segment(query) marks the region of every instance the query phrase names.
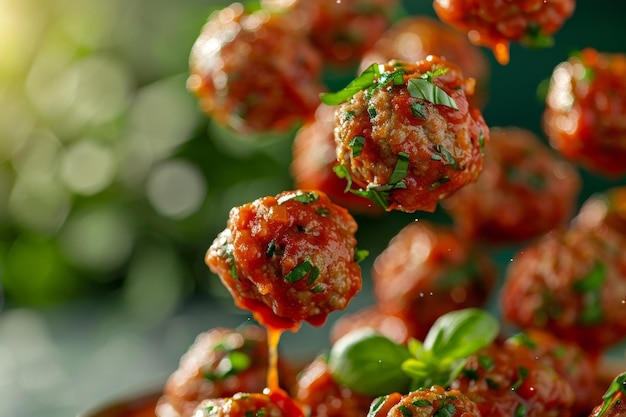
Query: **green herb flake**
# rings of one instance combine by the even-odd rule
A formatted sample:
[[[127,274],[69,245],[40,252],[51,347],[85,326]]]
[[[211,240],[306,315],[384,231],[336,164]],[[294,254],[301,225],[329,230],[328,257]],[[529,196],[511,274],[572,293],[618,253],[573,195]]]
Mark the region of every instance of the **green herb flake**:
[[[525,416],[527,412],[527,408],[525,404],[521,403],[516,407],[514,414],[514,417],[523,417]]]
[[[591,325],[603,322],[604,314],[602,304],[602,297],[601,290],[606,280],[606,267],[601,261],[596,261],[592,270],[582,279],[575,282],[573,286],[574,291],[583,296],[583,308],[580,314],[579,320],[582,325]]]
[[[267,258],[272,258],[276,253],[276,244],[275,240],[271,240],[267,246],[266,251],[265,253]]]
[[[216,414],[218,410],[216,406],[212,405],[208,405],[210,406],[205,407],[204,412],[208,415],[212,415]]]
[[[447,165],[451,166],[454,170],[462,170],[453,154],[444,147],[440,145],[434,145],[434,151],[437,153],[431,155],[431,159],[438,160],[443,162]]]
[[[376,108],[374,107],[368,107],[367,111],[370,118],[371,119],[375,118],[377,114]]]
[[[320,284],[318,284],[311,288],[311,292],[317,293],[321,293],[324,292],[324,286]]]
[[[410,108],[413,116],[422,119],[426,119],[427,117],[426,108],[425,104],[420,101],[417,101],[410,104]]]
[[[443,177],[429,185],[429,188],[431,191],[434,190],[438,188],[442,185],[451,181],[451,179],[447,177]]]
[[[360,156],[365,145],[366,140],[364,136],[356,135],[358,136],[353,137],[348,144],[352,151],[352,157],[356,157]]]
[[[369,255],[370,254],[369,250],[363,249],[356,249],[355,251],[354,258],[354,262],[359,263],[366,259]]]
[[[375,84],[376,79],[380,76],[380,71],[378,63],[374,63],[366,69],[356,78],[349,83],[345,88],[333,93],[329,92],[320,94],[320,98],[323,103],[327,105],[338,105],[348,100],[360,91],[367,89]]]
[[[490,378],[485,378],[485,381],[488,387],[493,390],[498,390],[500,389],[500,385],[494,379]]]
[[[308,279],[307,280],[307,284],[308,286],[312,285],[319,276],[320,274],[320,269],[316,266],[312,266],[314,267],[310,270]]]
[[[489,356],[485,355],[478,355],[477,358],[479,364],[485,371],[489,371],[490,370],[494,367],[495,363],[494,359]]]
[[[445,402],[440,409],[436,411],[433,415],[433,417],[453,417],[456,412],[456,408],[453,404],[449,402]]]
[[[260,408],[256,413],[256,417],[263,417],[267,415],[267,411],[266,408]]]
[[[316,210],[316,214],[320,215],[321,217],[325,217],[329,216],[331,212],[330,211],[328,208],[324,207],[321,207]]]
[[[299,192],[289,193],[282,196],[276,201],[280,205],[292,200],[305,204],[309,204],[314,202],[319,199],[319,194],[315,192],[311,191],[307,192],[303,192],[297,191]]]
[[[479,379],[479,373],[477,370],[473,369],[464,368],[461,373],[463,376],[469,380],[474,381]]]
[[[429,400],[423,399],[419,399],[411,402],[412,405],[419,408],[424,407],[432,406],[432,404]]]
[[[552,36],[544,34],[540,25],[536,22],[530,21],[525,34],[521,40],[522,44],[530,48],[542,49],[552,47],[554,44],[554,40]]]
[[[284,277],[285,281],[290,283],[294,283],[302,279],[314,269],[314,267],[310,261],[306,260],[298,265],[294,268]],[[319,274],[319,269],[318,272]]]
[[[511,388],[511,391],[516,391],[521,386],[528,375],[529,374],[529,370],[523,366],[519,366],[518,369],[518,378]]]
[[[453,109],[458,110],[456,103],[445,91],[428,80],[423,78],[412,78],[408,80],[407,88],[409,93],[412,97],[425,100],[437,105],[442,105]]]
[[[383,396],[377,397],[371,404],[368,412],[367,417],[375,417],[378,412],[382,407],[388,398],[388,394]]]
[[[255,417],[255,412],[251,411],[246,411],[244,414],[245,417]]]
[[[235,258],[233,252],[234,248],[232,244],[225,242],[222,248],[222,252],[223,256],[227,263],[229,267],[229,272],[232,278],[239,281],[239,276],[237,271]]]
[[[525,346],[530,349],[536,349],[537,347],[537,343],[530,338],[527,333],[521,332],[509,337],[509,339],[508,340],[516,345],[521,346]]]
[[[411,409],[405,405],[401,405],[403,404],[397,406],[398,409],[401,413],[403,417],[412,417],[413,415],[413,413]]]

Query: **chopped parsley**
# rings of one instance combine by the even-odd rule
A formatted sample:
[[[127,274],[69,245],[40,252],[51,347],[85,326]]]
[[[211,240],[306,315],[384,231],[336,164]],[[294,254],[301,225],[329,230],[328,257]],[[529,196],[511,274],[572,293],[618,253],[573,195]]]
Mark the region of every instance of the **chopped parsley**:
[[[361,155],[366,140],[364,136],[363,136],[358,135],[353,137],[349,144],[348,144],[352,151],[352,157],[357,157]]]
[[[312,283],[316,279],[320,272],[318,267],[314,266],[309,260],[305,260],[299,264],[288,273],[284,278],[286,282],[293,283],[297,282],[302,279],[309,274],[309,279],[306,281]]]
[[[279,205],[283,204],[288,201],[293,200],[297,201],[304,204],[309,204],[314,202],[319,199],[319,194],[315,192],[311,191],[307,192],[303,192],[297,191],[297,192],[286,194],[280,197],[277,201]]]

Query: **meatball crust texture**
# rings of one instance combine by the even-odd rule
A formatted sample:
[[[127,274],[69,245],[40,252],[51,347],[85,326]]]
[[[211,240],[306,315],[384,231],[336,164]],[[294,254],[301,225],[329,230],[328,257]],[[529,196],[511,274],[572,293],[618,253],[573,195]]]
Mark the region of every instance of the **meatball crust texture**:
[[[446,390],[440,386],[434,386],[429,389],[420,389],[404,395],[397,393],[393,393],[379,398],[373,401],[369,412],[368,417],[405,417],[409,416],[420,417],[444,416],[455,417],[480,417],[482,416],[476,404],[461,392],[457,390]]]
[[[337,159],[346,170],[354,183],[368,191],[377,192],[386,209],[413,212],[419,210],[433,212],[439,201],[449,196],[463,186],[476,180],[481,172],[483,163],[483,149],[489,138],[489,130],[479,110],[469,105],[468,100],[474,89],[474,80],[464,78],[459,68],[450,62],[435,56],[431,56],[414,64],[392,61],[378,66],[380,74],[369,87],[361,90],[337,107],[335,135]],[[401,178],[393,180],[392,174],[401,167],[406,169]]]
[[[208,399],[201,402],[195,410],[194,417],[249,417],[253,416],[274,417],[304,417],[303,413],[296,404],[291,401],[288,397],[267,392],[259,393],[248,393],[240,392],[231,397],[214,399]]]
[[[303,320],[320,327],[332,311],[344,309],[361,287],[361,271],[355,256],[357,223],[347,210],[332,203],[322,191],[284,191],[276,196],[264,197],[231,210],[226,229],[218,235],[208,250],[205,259],[210,269],[219,276],[239,307],[252,311],[258,321],[273,328],[296,330]]]
[[[493,244],[507,244],[520,242],[537,237],[553,229],[566,226],[575,212],[578,195],[582,187],[582,181],[578,172],[573,165],[559,157],[549,146],[544,144],[533,132],[520,127],[492,127],[490,131],[490,144],[485,150],[485,160],[483,170],[478,180],[460,190],[448,199],[442,202],[442,206],[452,217],[461,234],[472,240],[478,239]]]
[[[567,158],[598,174],[611,178],[618,178],[626,174],[626,96],[626,53],[603,53],[588,47],[555,67],[550,80],[543,119],[544,130],[552,146]]]
[[[236,3],[212,14],[194,44],[190,53],[190,76],[187,82],[188,89],[198,97],[201,110],[220,124],[241,133],[251,134],[272,131],[285,131],[304,120],[310,119],[319,103],[319,94],[323,89],[321,82],[322,60],[318,52],[299,33],[289,29],[279,16],[270,15],[267,11],[246,12],[241,4]]]

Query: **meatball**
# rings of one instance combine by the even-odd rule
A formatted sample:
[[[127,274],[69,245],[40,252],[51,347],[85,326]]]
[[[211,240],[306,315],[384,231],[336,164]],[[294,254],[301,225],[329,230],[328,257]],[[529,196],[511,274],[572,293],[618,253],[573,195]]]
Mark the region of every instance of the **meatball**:
[[[323,192],[297,190],[283,192],[275,196],[264,197],[231,210],[226,229],[218,235],[208,250],[205,259],[208,266],[216,274],[231,293],[237,306],[251,311],[259,322],[271,328],[296,330],[303,320],[320,327],[332,311],[344,309],[361,287],[361,271],[358,263],[361,251],[356,249],[356,237],[357,223],[347,210],[332,203]]]
[[[394,15],[400,6],[400,0],[352,0],[330,1],[290,0],[262,0],[261,3],[271,11],[284,13],[292,25],[298,25],[306,34],[312,43],[322,55],[325,62],[339,68],[348,67],[359,60],[366,51],[370,49],[379,38],[390,26]]]
[[[509,42],[516,42],[529,47],[543,47],[550,46],[553,42],[551,36],[559,30],[567,19],[573,14],[575,7],[575,0],[506,0],[502,1],[484,0],[435,0],[433,5],[436,13],[442,21],[468,34],[470,41],[477,45],[485,46],[492,49],[498,62],[506,65],[509,61]]]
[[[201,402],[196,409],[193,415],[195,417],[250,417],[254,416],[273,417],[304,417],[304,414],[300,407],[288,397],[273,393],[266,392],[262,393],[238,393],[229,398],[207,399]]]
[[[176,415],[180,417],[191,417],[193,411],[200,402],[207,398],[229,397],[240,391],[251,392],[260,392],[266,385],[266,378],[268,363],[267,335],[263,328],[250,325],[238,329],[216,328],[199,334],[194,342],[182,357],[178,367],[168,378],[163,389],[163,394],[159,400],[159,409],[169,411],[158,414],[163,415]]]
[[[331,343],[333,344],[342,337],[355,330],[363,328],[370,328],[383,335],[398,344],[406,344],[410,337],[416,337],[411,332],[413,327],[411,323],[402,318],[385,312],[377,305],[373,305],[361,309],[351,314],[346,314],[340,317],[333,325],[331,329],[330,336]]]
[[[458,65],[466,76],[476,80],[476,89],[475,94],[468,98],[470,103],[482,109],[487,100],[487,95],[490,73],[490,63],[482,50],[469,42],[465,35],[436,19],[428,16],[408,16],[397,21],[386,31],[368,52],[363,57],[359,67],[362,71],[374,63],[386,62],[395,59],[405,62],[415,62],[423,59],[430,55],[438,55]]]
[[[315,359],[300,372],[298,379],[292,390],[293,397],[303,408],[309,412],[310,417],[366,417],[372,397],[356,393],[346,387],[341,386],[335,382],[329,370],[324,357],[320,356]]]
[[[550,232],[518,252],[508,267],[500,296],[500,303],[503,319],[523,329],[543,329],[564,340],[576,343],[591,354],[597,355],[607,348],[623,340],[626,333],[626,310],[623,305],[626,298],[626,257],[624,257],[625,237],[611,229],[605,228],[589,229],[572,227],[567,229]]]
[[[589,228],[610,228],[626,236],[626,186],[616,186],[607,190],[593,194],[585,200],[576,217],[573,222],[574,227]]]
[[[617,376],[612,382],[605,393],[602,397],[602,403],[596,406],[589,415],[589,417],[620,417],[626,415],[626,371]]]
[[[274,16],[263,10],[247,13],[241,4],[235,3],[212,14],[194,44],[190,53],[190,76],[187,83],[188,87],[198,98],[201,109],[219,123],[241,133],[260,133],[268,131],[285,131],[301,121],[310,119],[319,103],[319,93],[324,89],[321,83],[322,59],[318,52],[309,44],[307,39],[290,29],[279,16]]]
[[[482,416],[475,402],[466,397],[463,393],[457,390],[446,390],[440,386],[434,386],[429,389],[422,389],[411,392],[405,395],[398,393],[393,393],[379,398],[373,401],[368,417],[404,417],[413,416],[420,417],[437,416],[460,417],[480,417]]]
[[[596,358],[592,357],[578,345],[558,338],[548,332],[539,330],[529,330],[508,338],[504,344],[521,344],[526,346],[534,353],[537,360],[555,370],[557,374],[568,382],[574,391],[574,402],[572,409],[574,416],[586,416],[596,403],[602,393],[599,388]]]
[[[439,201],[478,178],[483,165],[483,147],[488,142],[489,131],[480,111],[469,105],[468,100],[474,89],[474,80],[464,78],[459,68],[450,62],[435,56],[431,56],[414,64],[392,61],[382,65],[373,64],[343,90],[323,98],[326,103],[337,101],[335,134],[337,158],[341,169],[339,173],[363,189],[363,193],[387,210],[416,211],[434,211]]]
[[[567,158],[598,174],[610,177],[618,177],[626,174],[626,165],[624,161],[626,157],[626,54],[617,53],[613,54],[599,52],[595,49],[587,48],[558,65],[553,71],[549,84],[543,121],[544,130],[552,146]]]
[[[335,125],[334,115],[335,107],[322,104],[317,109],[314,120],[301,127],[296,133],[293,143],[293,157],[290,168],[296,188],[303,189],[316,189],[326,193],[334,203],[346,208],[353,213],[372,215],[383,214],[382,210],[369,199],[346,191],[346,180],[340,178],[334,173],[333,169],[337,164],[335,149],[334,131]]]
[[[490,144],[485,150],[484,169],[476,183],[468,185],[442,203],[442,207],[450,214],[461,233],[470,239],[477,239],[496,244],[518,243],[541,235],[555,228],[566,226],[574,214],[582,182],[579,174],[575,167],[558,157],[531,131],[516,127],[490,128]]]
[[[554,417],[570,415],[575,393],[569,383],[558,375],[555,370],[538,360],[534,352],[524,345],[495,343],[479,350],[476,354],[469,356],[460,374],[451,384],[451,388],[459,390],[476,403],[482,416],[499,417],[513,417],[517,416],[534,417]]]
[[[472,245],[446,226],[419,221],[405,226],[390,242],[387,248],[382,251],[374,261],[372,272],[373,293],[380,309],[386,313],[403,318],[410,330],[412,337],[422,340],[436,319],[446,312],[471,307],[480,307],[485,304],[495,284],[496,270],[489,257],[479,248]]]

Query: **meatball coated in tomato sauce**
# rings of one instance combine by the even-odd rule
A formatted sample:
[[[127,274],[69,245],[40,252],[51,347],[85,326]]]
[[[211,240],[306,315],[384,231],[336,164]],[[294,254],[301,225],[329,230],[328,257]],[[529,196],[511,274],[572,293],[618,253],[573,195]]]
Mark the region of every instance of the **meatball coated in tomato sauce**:
[[[451,382],[451,388],[459,390],[475,403],[483,416],[498,417],[549,417],[570,416],[575,399],[573,390],[569,383],[556,373],[554,369],[538,360],[534,352],[524,345],[506,344],[492,344],[469,356],[460,374]]]
[[[190,52],[190,76],[187,82],[188,88],[198,97],[201,110],[219,123],[241,133],[260,133],[270,131],[284,131],[312,117],[319,102],[319,94],[323,89],[321,82],[322,58],[304,37],[293,31],[279,17],[262,10],[252,13],[246,12],[241,4],[235,3],[211,14]]]
[[[419,417],[441,416],[456,417],[482,417],[482,416],[476,404],[461,392],[457,390],[446,390],[440,386],[434,386],[429,389],[421,389],[410,392],[404,395],[398,393],[394,393],[375,399],[372,403],[368,417],[406,417],[410,416]]]
[[[281,395],[283,394],[263,392],[264,393],[237,393],[231,397],[214,399],[207,399],[201,402],[196,409],[193,415],[195,417],[293,417],[304,417],[305,415],[298,405],[288,397]]]
[[[490,71],[490,64],[484,52],[476,46],[470,43],[465,35],[436,19],[428,16],[409,16],[395,22],[363,57],[359,66],[360,70],[364,70],[374,63],[386,62],[393,59],[405,62],[415,62],[424,59],[430,55],[440,56],[458,65],[466,76],[476,80],[476,89],[475,94],[469,97],[469,102],[482,109],[487,101]]]
[[[259,322],[271,328],[296,330],[304,320],[316,326],[321,326],[332,311],[344,309],[361,287],[361,271],[357,261],[361,252],[356,250],[356,237],[357,223],[347,210],[334,204],[322,191],[284,191],[276,196],[264,197],[231,210],[226,229],[217,236],[206,255],[206,262],[212,271],[218,275],[233,297],[236,305],[251,311]]]
[[[480,240],[495,244],[506,244],[520,242],[537,237],[553,229],[566,226],[574,214],[582,181],[576,168],[568,162],[559,157],[532,132],[523,128],[513,127],[490,128],[490,144],[485,150],[483,171],[476,182],[465,187],[442,202],[442,206],[452,217],[461,234],[472,240]]]
[[[200,333],[185,354],[181,357],[178,368],[169,376],[164,386],[162,395],[158,402],[157,413],[160,417],[191,417],[194,410],[201,401],[208,398],[228,397],[240,392],[259,392],[265,388],[268,368],[268,346],[266,330],[258,326],[249,325],[236,329],[216,328]],[[283,360],[277,364],[283,380],[293,379],[294,372]]]
[[[531,329],[508,338],[504,343],[512,345],[523,345],[527,347],[534,353],[537,360],[553,369],[557,374],[568,382],[574,391],[575,396],[572,411],[573,416],[587,416],[589,412],[596,404],[602,393],[599,389],[596,358],[591,356],[576,344],[561,339],[546,331],[536,330]]]
[[[296,188],[303,189],[314,189],[322,191],[335,203],[354,213],[373,215],[385,213],[369,199],[346,191],[346,181],[338,177],[333,170],[337,163],[335,152],[334,130],[335,126],[334,114],[335,110],[334,106],[329,106],[321,104],[316,111],[314,120],[304,125],[297,131],[293,141],[293,156],[290,169]]]
[[[469,39],[475,44],[485,46],[492,49],[499,63],[506,65],[509,61],[509,42],[516,42],[529,47],[546,47],[552,44],[551,36],[558,31],[575,10],[575,0],[504,0],[500,1],[486,0],[435,0],[433,5],[436,13],[442,21],[468,34]]]
[[[362,88],[337,106],[335,135],[337,158],[343,170],[342,174],[364,190],[363,192],[387,210],[416,211],[435,211],[438,202],[478,178],[483,164],[483,146],[488,142],[489,131],[480,111],[468,104],[468,98],[474,91],[474,80],[466,79],[455,64],[435,56],[430,56],[423,60],[412,64],[394,61],[381,65],[372,65],[354,81]],[[334,94],[343,98],[341,91]],[[351,89],[349,85],[343,92]]]
[[[333,380],[324,357],[318,356],[300,372],[297,381],[291,390],[293,398],[300,404],[310,417],[366,417],[372,397],[356,393],[346,387],[341,386]]]
[[[508,266],[500,298],[501,311],[504,320],[523,329],[543,329],[564,340],[576,343],[591,354],[597,354],[623,340],[626,334],[626,258],[624,254],[626,240],[623,235],[608,228],[589,229],[572,227],[565,230],[552,231],[518,252]]]
[[[377,304],[383,312],[402,318],[409,328],[412,337],[422,340],[436,319],[446,312],[472,307],[482,307],[486,302],[495,285],[496,269],[488,256],[480,248],[472,245],[446,226],[431,224],[424,221],[418,221],[405,226],[390,242],[386,249],[375,259],[371,274],[374,294]]]
[[[587,48],[558,65],[554,70],[550,79],[543,118],[543,126],[552,146],[567,158],[600,175],[614,178],[623,176],[626,172],[626,54],[618,53],[603,53],[591,48]]]
[[[261,0],[262,5],[277,13],[283,13],[293,26],[298,26],[306,35],[315,48],[322,54],[324,61],[337,67],[346,67],[357,62],[367,50],[369,50],[380,37],[390,26],[395,13],[399,10],[400,0],[325,0],[321,1],[301,0]]]

